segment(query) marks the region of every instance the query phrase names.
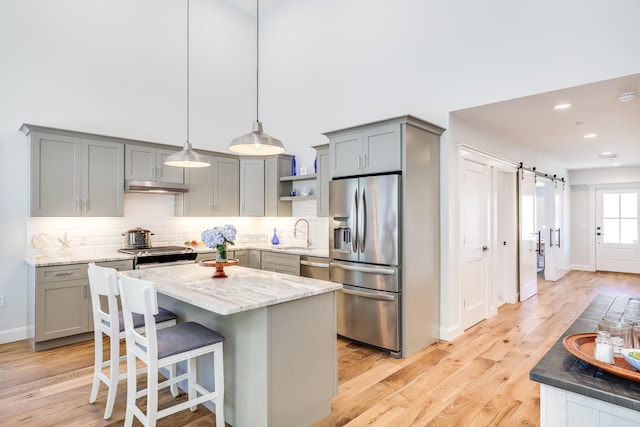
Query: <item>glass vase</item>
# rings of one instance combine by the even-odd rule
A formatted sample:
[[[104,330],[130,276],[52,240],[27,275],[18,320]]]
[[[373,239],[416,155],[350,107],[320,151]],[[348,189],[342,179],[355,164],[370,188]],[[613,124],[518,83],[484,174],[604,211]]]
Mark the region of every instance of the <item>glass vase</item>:
[[[218,245],[216,249],[216,262],[225,262],[228,260],[227,257],[227,244],[226,242],[221,245]]]

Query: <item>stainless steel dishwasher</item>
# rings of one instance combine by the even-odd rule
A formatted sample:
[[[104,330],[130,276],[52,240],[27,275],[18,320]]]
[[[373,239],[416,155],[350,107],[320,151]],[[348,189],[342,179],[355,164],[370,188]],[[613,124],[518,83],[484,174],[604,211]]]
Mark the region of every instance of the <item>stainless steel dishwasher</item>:
[[[300,276],[324,280],[328,281],[330,276],[329,269],[329,259],[327,258],[318,257],[302,255],[300,258]]]

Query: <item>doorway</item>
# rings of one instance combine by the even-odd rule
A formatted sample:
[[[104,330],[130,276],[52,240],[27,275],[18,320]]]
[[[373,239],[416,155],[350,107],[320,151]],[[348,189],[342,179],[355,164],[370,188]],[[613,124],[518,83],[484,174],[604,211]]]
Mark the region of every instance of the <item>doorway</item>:
[[[609,188],[596,190],[596,270],[633,273],[640,273],[640,246],[638,240],[639,216],[639,204],[640,188]]]

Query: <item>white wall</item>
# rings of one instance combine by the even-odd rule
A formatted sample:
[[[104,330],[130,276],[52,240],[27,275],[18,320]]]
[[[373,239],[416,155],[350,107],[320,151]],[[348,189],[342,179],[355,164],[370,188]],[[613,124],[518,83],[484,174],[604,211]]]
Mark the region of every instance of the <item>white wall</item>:
[[[261,16],[261,117],[267,133],[282,138],[290,153],[298,155],[300,165],[311,165],[314,151],[306,147],[327,142],[321,132],[408,113],[453,130],[448,118],[450,111],[639,72],[640,56],[636,54],[640,33],[635,17],[640,16],[640,1],[603,2],[599,0],[538,1],[524,4],[502,0],[479,2],[420,0],[288,0]],[[0,99],[1,191],[4,201],[0,214],[2,268],[0,272],[0,292],[6,296],[6,306],[0,309],[0,331],[24,326],[26,269],[22,260],[26,253],[27,159],[26,139],[17,131],[22,122],[180,145],[185,138],[185,2],[174,0],[113,0],[107,1],[23,0],[0,2]],[[219,0],[192,0],[191,142],[197,147],[224,151],[232,137],[246,133],[255,117],[254,18]],[[453,172],[446,163],[455,162],[455,142],[444,142],[445,186]],[[445,196],[445,214],[451,212],[453,194]],[[508,154],[514,150],[507,143],[496,148]],[[443,286],[449,286],[446,271]],[[454,233],[452,221],[447,233]]]

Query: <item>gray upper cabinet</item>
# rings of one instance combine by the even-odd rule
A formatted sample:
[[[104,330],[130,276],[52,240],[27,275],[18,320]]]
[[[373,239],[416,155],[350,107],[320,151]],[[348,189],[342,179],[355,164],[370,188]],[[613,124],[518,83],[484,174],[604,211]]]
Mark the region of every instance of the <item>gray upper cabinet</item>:
[[[247,158],[240,158],[240,216],[265,216],[265,162],[263,159]]]
[[[399,123],[385,123],[373,125],[363,126],[358,129],[353,129],[333,132],[326,134],[330,139],[330,171],[331,177],[337,177],[398,171],[402,170],[402,160],[401,127]]]
[[[115,142],[98,140],[84,137],[80,134],[54,130],[50,133],[46,132],[47,128],[41,128],[31,125],[23,125],[21,130],[30,137],[31,149],[31,204],[30,208],[31,216],[123,216],[124,144]]]
[[[329,144],[325,144],[320,146],[315,146],[316,152],[317,176],[317,217],[327,217],[329,214],[329,190],[330,172],[329,168],[330,164],[329,157]]]
[[[171,150],[142,145],[126,144],[125,151],[125,179],[129,180],[152,181],[176,183],[184,183],[184,168],[169,166],[163,165],[167,157],[180,149]]]
[[[206,156],[212,166],[203,168],[190,168],[185,170],[185,180],[190,190],[183,197],[183,216],[239,216],[239,195],[240,191],[239,162],[237,158],[213,156]]]
[[[287,176],[291,171],[291,156],[279,156],[265,159],[265,167],[264,190],[265,195],[264,202],[264,216],[291,216],[292,212],[292,207],[290,202],[283,201],[280,197],[289,195],[292,189],[291,182],[284,182],[280,181],[280,177]]]

